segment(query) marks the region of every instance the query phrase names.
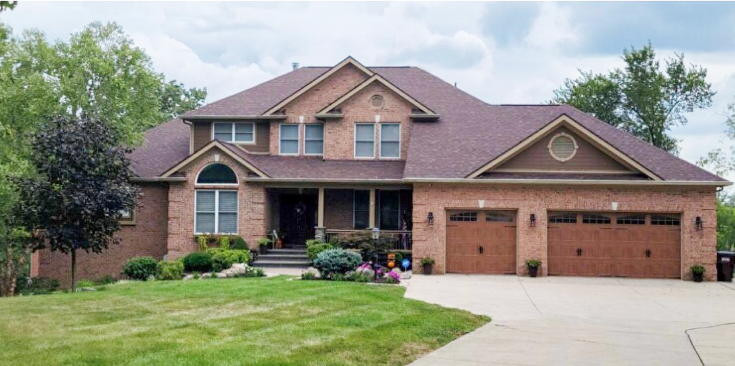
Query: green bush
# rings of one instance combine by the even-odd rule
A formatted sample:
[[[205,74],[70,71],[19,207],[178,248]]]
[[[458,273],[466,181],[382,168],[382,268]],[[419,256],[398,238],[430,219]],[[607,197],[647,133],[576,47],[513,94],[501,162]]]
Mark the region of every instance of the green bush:
[[[234,278],[235,277],[237,278],[248,277],[262,277],[266,276],[262,268],[254,267],[247,267],[246,272],[242,273],[235,274]]]
[[[221,249],[229,250],[230,248],[230,237],[225,235],[224,235],[219,238],[219,244]]]
[[[692,273],[695,274],[701,274],[705,273],[706,269],[705,267],[699,264],[695,264],[690,267]]]
[[[207,251],[212,257],[212,271],[218,272],[229,268],[236,263],[248,263],[250,256],[249,250],[224,250],[220,248],[212,248]]]
[[[310,260],[313,260],[317,258],[318,254],[326,250],[335,249],[334,245],[332,244],[316,240],[306,240],[307,250],[307,255]]]
[[[202,252],[207,250],[208,248],[208,237],[203,235],[201,235],[197,237],[197,241],[199,249]]]
[[[318,254],[317,258],[313,261],[314,267],[319,270],[323,277],[332,277],[336,274],[340,274],[343,275],[349,271],[353,270],[361,263],[361,257],[359,254],[341,249],[329,249]]]
[[[530,260],[526,260],[526,265],[530,268],[540,268],[540,267],[542,263],[540,260],[532,259],[528,259]]]
[[[155,277],[157,270],[157,263],[155,259],[151,257],[134,257],[127,261],[123,269],[123,273],[129,278],[135,280],[139,280],[143,281],[147,280],[151,276]]]
[[[393,236],[381,234],[377,240],[372,238],[372,233],[369,229],[360,231],[354,232],[345,237],[340,237],[339,242],[339,247],[350,249],[357,249],[361,252],[362,260],[366,262],[378,260],[377,258],[387,253],[396,240]]]
[[[95,285],[93,281],[89,280],[78,280],[77,283],[77,288],[88,287],[94,287]]]
[[[184,257],[183,261],[184,269],[188,272],[208,272],[212,270],[212,255],[208,252],[194,252]]]
[[[94,281],[95,285],[99,285],[97,286],[104,285],[113,284],[117,282],[117,280],[111,275],[106,275]]]
[[[182,279],[183,275],[184,268],[184,264],[179,261],[162,261],[157,264],[157,279],[162,280],[177,280]]]
[[[60,282],[55,279],[51,279],[43,277],[33,277],[26,281],[18,282],[17,284],[16,293],[23,295],[39,295],[48,294],[57,290],[60,286]]]
[[[237,250],[249,250],[249,247],[247,243],[242,237],[238,236],[231,236],[230,239],[231,240],[230,249]]]

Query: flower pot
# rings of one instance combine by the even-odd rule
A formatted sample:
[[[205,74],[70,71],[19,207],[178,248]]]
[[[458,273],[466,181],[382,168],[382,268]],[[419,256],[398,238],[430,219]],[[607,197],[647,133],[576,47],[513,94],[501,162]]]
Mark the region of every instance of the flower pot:
[[[693,281],[696,282],[702,282],[703,280],[703,273],[692,273]]]
[[[427,275],[431,275],[432,271],[433,264],[424,264],[423,267],[423,274]]]
[[[537,275],[539,267],[534,267],[528,266],[528,269],[530,277],[537,277]]]

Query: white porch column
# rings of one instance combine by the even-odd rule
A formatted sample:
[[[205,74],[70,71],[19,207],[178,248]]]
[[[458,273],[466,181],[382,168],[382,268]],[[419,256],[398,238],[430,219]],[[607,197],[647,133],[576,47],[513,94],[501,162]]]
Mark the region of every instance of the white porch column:
[[[376,191],[373,187],[373,189],[370,189],[369,200],[369,228],[375,228],[376,226]]]
[[[319,188],[318,191],[318,204],[317,221],[317,225],[320,229],[324,227],[324,211],[325,193],[325,189],[323,188]]]

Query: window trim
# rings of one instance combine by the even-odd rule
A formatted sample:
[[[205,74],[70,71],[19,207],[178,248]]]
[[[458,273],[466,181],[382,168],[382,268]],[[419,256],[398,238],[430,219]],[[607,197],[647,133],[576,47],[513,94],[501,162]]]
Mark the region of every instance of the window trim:
[[[568,161],[574,158],[579,148],[579,146],[575,138],[571,135],[565,132],[559,132],[552,137],[549,142],[547,147],[550,154],[554,159],[558,161],[563,163]],[[555,140],[562,137],[567,137],[572,141],[573,147],[573,152],[569,156],[565,158],[559,157],[554,153],[553,149],[553,145]]]
[[[224,235],[222,234],[231,235],[237,235],[239,232],[239,221],[240,217],[239,212],[239,191],[231,189],[195,189],[194,206],[194,229],[195,235],[213,234]],[[197,231],[197,215],[198,211],[197,202],[197,196],[199,192],[215,192],[215,196],[214,200],[215,204],[214,212],[215,216],[214,221],[215,228],[214,232],[210,233]],[[236,192],[236,208],[235,212],[236,216],[236,231],[233,233],[223,233],[219,232],[219,194],[221,191],[230,192]]]
[[[401,160],[402,136],[402,128],[401,123],[397,122],[388,122],[386,123],[381,123],[380,126],[379,139],[378,146],[379,154],[379,158],[383,160]],[[392,157],[384,157],[382,149],[383,137],[383,125],[396,125],[398,128],[398,156]],[[395,141],[387,141],[390,142],[397,142]]]
[[[356,229],[356,211],[357,213],[356,206],[356,193],[359,191],[368,192],[368,196],[370,191],[371,190],[361,189],[353,189],[352,192],[352,213],[353,219],[352,226],[353,230],[369,230],[370,222],[370,202],[368,202],[368,212],[367,210],[368,220],[367,227],[364,229]]]
[[[366,122],[354,123],[353,144],[353,155],[354,159],[358,160],[368,160],[376,158],[376,151],[375,144],[376,140],[375,138],[376,128],[375,123]],[[372,136],[372,156],[357,156],[357,130],[360,125],[372,126],[373,131]],[[360,141],[363,142],[368,142],[366,141]]]
[[[303,152],[305,156],[323,156],[325,148],[325,123],[310,123],[304,125],[304,135],[303,133],[304,145]],[[322,127],[322,136],[321,140],[322,144],[322,152],[317,154],[311,153],[307,153],[306,148],[308,141],[320,141],[318,140],[311,140],[307,138],[306,130],[311,126],[315,126],[318,125]],[[279,142],[279,148],[280,146],[280,140]]]
[[[120,210],[120,217],[118,218],[118,222],[122,225],[128,226],[129,225],[135,225],[136,221],[135,222],[136,216],[135,208],[133,208],[129,210]],[[122,211],[128,211],[128,215],[126,216],[122,215]]]
[[[279,155],[288,156],[298,156],[301,152],[301,127],[300,129],[301,124],[289,123],[280,123],[279,126],[279,134],[278,138],[279,150]],[[296,137],[297,145],[297,153],[283,153],[283,135],[282,130],[284,126],[295,126],[297,130],[297,139]],[[287,141],[293,141],[291,138]]]
[[[257,131],[255,122],[213,122],[211,128],[211,140],[215,140],[215,125],[220,124],[231,124],[231,135],[232,141],[224,141],[224,142],[241,145],[252,145],[256,144],[257,139],[256,135]],[[252,141],[235,141],[236,134],[236,130],[235,125],[237,124],[248,124],[252,125],[253,133],[253,137]]]
[[[195,187],[239,187],[239,179],[237,175],[237,172],[228,165],[221,162],[216,161],[214,162],[210,162],[200,169],[195,178],[194,182]],[[235,175],[237,183],[198,183],[199,177],[202,172],[208,167],[215,164],[223,165],[232,170]]]

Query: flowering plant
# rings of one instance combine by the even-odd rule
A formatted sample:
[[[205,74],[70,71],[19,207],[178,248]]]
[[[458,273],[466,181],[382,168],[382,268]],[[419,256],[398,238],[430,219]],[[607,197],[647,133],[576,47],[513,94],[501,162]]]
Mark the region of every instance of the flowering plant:
[[[397,282],[400,282],[401,276],[399,273],[391,271],[391,272],[388,273],[388,276],[393,279]]]

